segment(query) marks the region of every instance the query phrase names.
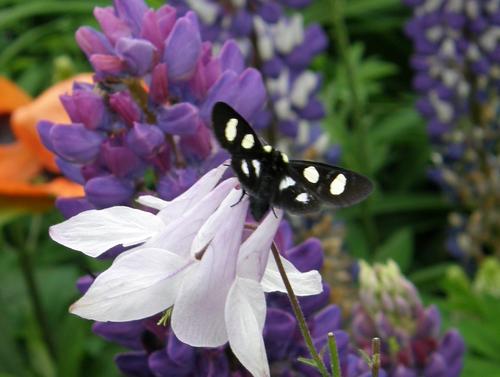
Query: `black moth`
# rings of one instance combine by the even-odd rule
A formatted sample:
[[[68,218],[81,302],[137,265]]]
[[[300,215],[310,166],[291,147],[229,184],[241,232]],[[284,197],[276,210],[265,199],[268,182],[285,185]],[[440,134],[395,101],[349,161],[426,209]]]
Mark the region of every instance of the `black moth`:
[[[366,198],[372,190],[373,186],[370,180],[362,175],[339,167],[313,161],[291,160],[283,153],[273,148],[269,145],[263,145],[255,132],[244,118],[226,103],[218,102],[213,106],[212,118],[215,134],[219,142],[231,155],[231,165],[239,180],[244,190],[250,197],[250,209],[255,220],[259,221],[271,206],[279,207],[292,213],[302,214],[318,211],[323,203],[339,208],[355,204]]]

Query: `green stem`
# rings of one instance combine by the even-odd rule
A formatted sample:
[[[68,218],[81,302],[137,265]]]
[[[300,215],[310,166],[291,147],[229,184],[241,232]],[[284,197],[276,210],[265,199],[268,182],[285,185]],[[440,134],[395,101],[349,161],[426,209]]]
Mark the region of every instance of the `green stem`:
[[[337,345],[335,336],[333,332],[329,332],[328,335],[328,344],[330,356],[332,375],[334,377],[341,377],[340,363],[338,353]]]
[[[26,241],[23,246],[21,243],[18,248],[19,261],[31,304],[43,338],[47,346],[49,353],[54,360],[56,360],[56,349],[54,340],[51,334],[50,328],[43,306],[40,293],[36,282],[35,271],[32,262],[32,255],[36,249],[36,242],[41,226],[41,217],[35,215],[32,219],[29,233]]]
[[[323,377],[330,377],[325,365],[322,359],[316,350],[313,343],[312,338],[303,313],[297,298],[290,283],[283,265],[281,261],[280,254],[274,242],[271,249],[280,274],[288,294],[289,299],[303,337],[312,358],[316,364],[318,370]]]
[[[358,129],[356,133],[359,147],[359,155],[358,162],[361,168],[366,171],[369,176],[373,173],[369,149],[368,136],[369,131],[367,124],[363,118],[364,108],[359,91],[356,68],[350,56],[350,45],[348,33],[344,18],[343,7],[343,0],[330,0],[334,27],[333,37],[338,47],[339,54],[346,71],[346,76],[352,103],[352,125]],[[371,213],[371,199],[367,199],[361,204],[362,216],[362,222],[371,245],[373,247],[377,246],[378,240],[377,229]]]
[[[379,376],[380,366],[380,338],[376,337],[372,339],[372,377],[377,377]]]

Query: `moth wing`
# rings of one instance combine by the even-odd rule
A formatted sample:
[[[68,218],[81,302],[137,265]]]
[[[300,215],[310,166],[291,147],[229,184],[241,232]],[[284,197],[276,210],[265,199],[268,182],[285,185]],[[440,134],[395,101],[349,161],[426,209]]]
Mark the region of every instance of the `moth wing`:
[[[291,160],[289,164],[289,175],[294,179],[299,182],[309,191],[315,194],[321,201],[338,208],[350,206],[355,204],[366,198],[373,191],[373,184],[368,178],[358,173],[342,168],[322,163],[311,161]]]
[[[274,197],[273,204],[290,212],[298,214],[312,213],[318,211],[321,206],[321,200],[310,190],[299,181],[289,176],[284,176],[280,181]]]
[[[235,110],[230,106],[223,102],[217,102],[214,106],[212,112],[212,121],[215,135],[222,147],[229,151],[232,156],[247,159],[258,159],[264,153],[262,144],[258,136],[247,121]]]

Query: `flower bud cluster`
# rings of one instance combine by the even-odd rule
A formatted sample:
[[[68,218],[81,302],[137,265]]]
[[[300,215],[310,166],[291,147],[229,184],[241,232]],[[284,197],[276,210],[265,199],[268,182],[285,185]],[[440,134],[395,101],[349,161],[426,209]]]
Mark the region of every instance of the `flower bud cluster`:
[[[464,343],[462,338],[456,330],[449,330],[441,337],[440,332],[441,324],[439,310],[434,306],[424,307],[413,284],[403,277],[397,265],[393,261],[389,261],[386,265],[376,264],[372,267],[363,261],[360,265],[360,304],[354,309],[351,329],[354,345],[369,353],[372,339],[378,336],[381,340],[381,364],[389,377],[412,377],[420,375],[442,377],[459,377],[463,365]]]

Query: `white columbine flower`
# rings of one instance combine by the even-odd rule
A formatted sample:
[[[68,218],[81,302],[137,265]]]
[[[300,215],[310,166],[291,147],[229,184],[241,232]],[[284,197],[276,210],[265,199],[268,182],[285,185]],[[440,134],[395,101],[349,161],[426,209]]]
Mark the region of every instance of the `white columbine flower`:
[[[244,227],[249,203],[248,197],[241,198],[241,191],[235,178],[228,179],[217,185],[226,168],[221,166],[206,174],[185,193],[169,202],[150,196],[139,197],[139,203],[159,210],[157,215],[137,209],[120,207],[86,211],[60,224],[51,227],[50,234],[55,241],[94,257],[117,245],[138,246],[118,256],[110,267],[98,276],[83,297],[71,306],[70,311],[82,317],[99,321],[128,321],[146,318],[173,307],[171,322],[173,331],[180,340],[192,346],[217,347],[229,341],[231,349],[245,367],[256,377],[270,376],[262,334],[266,313],[265,292],[279,291],[286,292],[274,260],[270,255],[270,248],[282,216],[280,209],[275,216],[271,211],[249,237],[243,240]],[[286,259],[282,259],[296,294],[305,296],[322,292],[321,277],[317,271],[301,273]]]

